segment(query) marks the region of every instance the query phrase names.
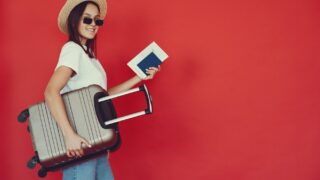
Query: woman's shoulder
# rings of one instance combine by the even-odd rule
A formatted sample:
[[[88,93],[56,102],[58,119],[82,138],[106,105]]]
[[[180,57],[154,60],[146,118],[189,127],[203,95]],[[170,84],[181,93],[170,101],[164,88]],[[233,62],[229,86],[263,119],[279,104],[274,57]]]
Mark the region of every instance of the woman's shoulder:
[[[82,47],[78,44],[72,41],[69,41],[65,43],[62,47],[62,51],[79,51],[79,52],[83,51]]]

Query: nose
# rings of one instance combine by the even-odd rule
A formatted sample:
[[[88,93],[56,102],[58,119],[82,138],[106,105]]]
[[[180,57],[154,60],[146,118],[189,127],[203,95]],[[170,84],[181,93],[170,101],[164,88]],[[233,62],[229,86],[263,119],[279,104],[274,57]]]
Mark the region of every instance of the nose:
[[[89,25],[92,26],[96,26],[94,19]]]

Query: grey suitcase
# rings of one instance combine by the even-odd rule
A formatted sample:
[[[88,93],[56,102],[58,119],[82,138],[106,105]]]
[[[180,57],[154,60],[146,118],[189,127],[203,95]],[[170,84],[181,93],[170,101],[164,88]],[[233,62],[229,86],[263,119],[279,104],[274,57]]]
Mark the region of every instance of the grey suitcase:
[[[91,148],[84,148],[84,156],[79,158],[70,158],[66,156],[66,151],[62,134],[57,124],[51,115],[45,102],[41,102],[33,105],[19,114],[18,119],[21,123],[29,119],[28,129],[31,135],[35,154],[28,163],[28,168],[34,168],[38,162],[42,167],[38,172],[39,177],[45,177],[48,171],[53,171],[65,166],[85,160],[110,151],[116,150],[120,146],[121,139],[117,123],[138,116],[152,113],[152,107],[151,98],[145,85],[139,87],[125,92],[110,96],[102,88],[97,85],[93,85],[91,86],[63,94],[62,96],[70,124],[75,131],[81,136],[85,138],[92,146]],[[112,99],[139,91],[144,92],[148,107],[143,111],[117,118],[116,112],[112,102]]]

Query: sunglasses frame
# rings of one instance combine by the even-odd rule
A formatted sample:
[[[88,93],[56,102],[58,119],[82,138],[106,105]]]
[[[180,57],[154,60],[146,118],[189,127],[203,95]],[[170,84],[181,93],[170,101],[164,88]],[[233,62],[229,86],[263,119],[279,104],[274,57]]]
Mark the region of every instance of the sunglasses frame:
[[[93,21],[93,19],[89,17],[84,17],[83,19],[83,23],[89,25],[91,25]],[[104,22],[104,21],[100,19],[96,19],[94,20],[95,24],[95,25],[100,26],[102,26]]]

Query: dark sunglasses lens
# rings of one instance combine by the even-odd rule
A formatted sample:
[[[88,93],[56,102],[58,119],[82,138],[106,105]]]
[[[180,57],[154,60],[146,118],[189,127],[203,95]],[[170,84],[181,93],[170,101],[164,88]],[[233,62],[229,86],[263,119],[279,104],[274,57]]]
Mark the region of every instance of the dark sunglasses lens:
[[[86,24],[90,25],[91,24],[93,20],[90,18],[85,17],[83,20],[83,23]]]
[[[98,26],[102,26],[103,24],[103,20],[98,20],[100,19],[96,20],[95,19],[95,24]]]

